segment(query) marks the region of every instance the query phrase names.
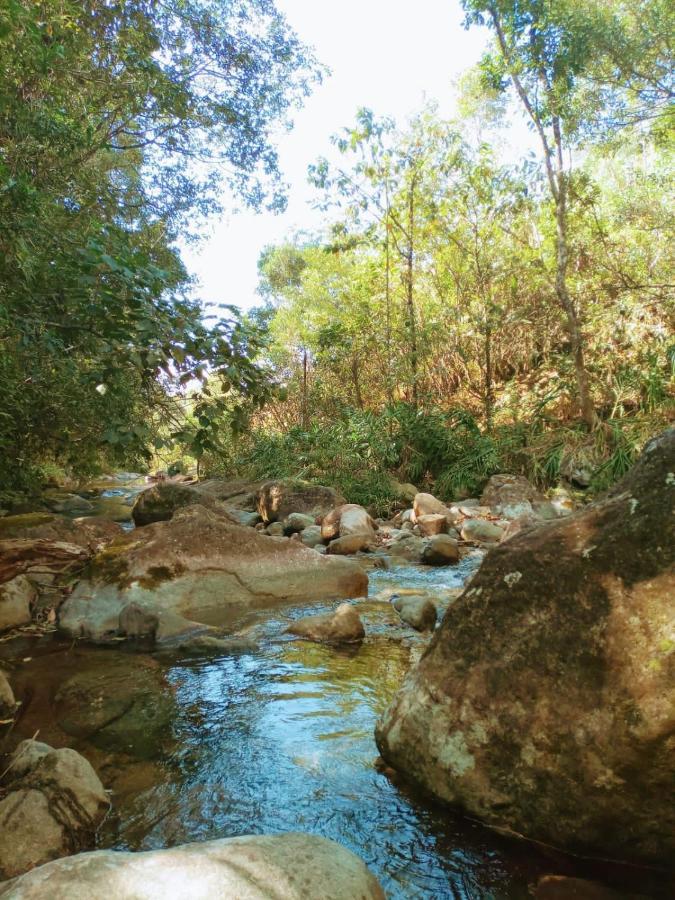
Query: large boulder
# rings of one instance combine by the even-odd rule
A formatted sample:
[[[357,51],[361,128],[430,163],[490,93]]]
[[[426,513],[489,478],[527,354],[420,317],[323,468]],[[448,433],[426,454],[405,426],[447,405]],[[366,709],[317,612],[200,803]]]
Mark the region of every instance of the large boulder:
[[[132,900],[165,900],[172,897],[194,900],[229,898],[240,900],[341,900],[385,900],[385,895],[376,879],[356,855],[333,841],[309,834],[288,833],[276,835],[255,835],[187,844],[171,848],[138,853],[100,850],[49,863],[0,887],[0,896],[5,900],[87,900]]]
[[[376,739],[384,759],[440,798],[494,825],[577,852],[644,862],[666,862],[675,859],[675,832],[673,731],[675,724],[675,429],[650,442],[632,471],[608,495],[575,514],[518,534],[489,552],[464,594],[449,608],[428,649],[377,727]]]
[[[508,474],[495,474],[489,479],[481,497],[482,506],[493,508],[506,518],[513,519],[532,512],[533,504],[544,502],[544,498],[530,482],[523,476]]]
[[[176,512],[170,521],[155,523],[118,539],[91,561],[85,576],[59,610],[59,627],[68,635],[98,641],[108,640],[126,632],[119,619],[128,604],[135,604],[137,619],[144,610],[149,622],[156,621],[154,636],[157,641],[171,642],[184,637],[180,622],[189,630],[204,619],[226,625],[247,612],[287,601],[315,601],[362,596],[367,593],[367,577],[356,563],[340,557],[323,557],[296,541],[269,537],[252,529],[236,525],[214,511],[192,505]]]
[[[199,505],[213,510],[225,517],[231,518],[222,502],[205,493],[200,493],[191,486],[176,482],[162,481],[139,493],[132,509],[132,517],[136,526],[146,526],[153,523],[170,520],[177,510],[194,505]]]
[[[19,744],[10,763],[10,782],[7,793],[0,802],[0,879],[12,878],[48,861],[93,846],[96,832],[110,806],[107,794],[92,767],[82,756],[70,749],[55,750],[45,744],[29,740]]]
[[[295,512],[308,514],[315,518],[326,515],[331,509],[345,503],[344,499],[332,488],[296,479],[281,479],[264,483],[259,489],[256,496],[258,514],[265,523],[285,520],[290,514]]]

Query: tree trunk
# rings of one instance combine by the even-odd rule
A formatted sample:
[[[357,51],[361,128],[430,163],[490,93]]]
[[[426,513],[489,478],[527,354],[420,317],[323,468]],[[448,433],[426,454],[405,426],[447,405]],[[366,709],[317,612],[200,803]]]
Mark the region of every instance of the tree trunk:
[[[590,430],[596,429],[599,422],[590,392],[590,383],[584,357],[584,340],[577,310],[568,289],[566,278],[569,255],[567,235],[567,189],[564,179],[564,173],[558,171],[558,189],[556,199],[556,268],[555,289],[558,300],[567,318],[567,326],[574,363],[581,417]]]
[[[412,386],[412,403],[416,408],[418,404],[418,373],[419,367],[414,297],[414,194],[415,188],[414,180],[410,187],[408,207],[408,244],[406,256],[406,298],[407,322],[410,344],[410,363]]]
[[[359,361],[357,354],[355,353],[352,357],[351,369],[355,395],[355,400],[358,408],[363,410],[364,404],[360,384]]]
[[[306,348],[303,351],[303,369],[302,392],[302,408],[301,412],[302,426],[305,431],[308,427],[308,354]]]
[[[492,356],[492,330],[489,324],[486,323],[484,339],[484,354],[485,372],[484,395],[484,408],[487,432],[491,433],[493,429],[494,397],[494,386]]]

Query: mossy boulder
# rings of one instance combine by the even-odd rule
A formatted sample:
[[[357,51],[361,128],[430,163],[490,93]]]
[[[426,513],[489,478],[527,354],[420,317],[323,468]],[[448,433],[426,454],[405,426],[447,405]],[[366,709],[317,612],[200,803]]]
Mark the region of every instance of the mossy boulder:
[[[324,516],[332,509],[345,503],[344,499],[332,488],[296,479],[280,479],[264,483],[259,489],[256,496],[257,510],[263,522],[267,523],[284,520],[293,513],[304,513],[315,519]]]
[[[171,519],[176,511],[192,505],[198,505],[215,510],[223,516],[228,517],[228,511],[223,503],[207,494],[196,491],[194,487],[177,482],[162,481],[138,494],[131,513],[135,525],[141,527],[157,522],[167,521]]]
[[[650,442],[631,472],[609,494],[575,514],[518,534],[489,552],[467,589],[448,609],[424,656],[377,726],[375,739],[386,761],[444,801],[492,824],[579,853],[671,865],[675,857],[674,750],[675,706],[675,429]]]
[[[187,630],[196,623],[217,624],[225,628],[251,610],[290,601],[316,601],[363,596],[367,593],[367,577],[355,562],[342,558],[324,558],[297,540],[273,538],[246,527],[236,525],[218,512],[201,506],[190,506],[175,512],[171,521],[155,523],[121,537],[106,548],[91,561],[83,579],[59,610],[59,626],[67,635],[105,642],[128,632],[120,623],[120,615],[130,603],[158,619],[156,640],[172,640],[184,631],[177,626],[176,616],[182,617]]]

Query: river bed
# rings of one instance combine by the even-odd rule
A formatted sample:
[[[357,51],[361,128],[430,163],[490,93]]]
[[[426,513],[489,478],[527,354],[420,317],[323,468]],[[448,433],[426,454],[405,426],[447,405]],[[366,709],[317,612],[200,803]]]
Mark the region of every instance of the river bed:
[[[507,900],[529,897],[538,877],[549,872],[605,879],[655,897],[666,895],[657,878],[631,868],[592,865],[528,843],[505,838],[434,803],[381,764],[373,736],[374,725],[429,640],[403,625],[390,604],[376,595],[386,589],[424,588],[448,603],[481,561],[477,551],[452,568],[405,566],[369,572],[371,600],[356,601],[368,634],[362,645],[344,650],[300,640],[283,633],[293,618],[330,610],[331,604],[310,604],[258,612],[240,627],[241,650],[212,654],[131,653],[125,646],[107,650],[68,643],[55,636],[21,638],[0,645],[0,655],[13,669],[12,677],[23,706],[12,740],[37,735],[54,746],[72,746],[89,758],[110,790],[113,807],[99,834],[99,847],[138,850],[245,834],[299,830],[333,838],[361,856],[379,878],[389,899],[453,898]],[[90,672],[92,692],[119,685],[128,672],[133,682],[135,669],[156,679],[157,694],[137,712],[143,718],[104,737],[72,724],[54,701],[60,688],[75,673],[86,680]]]

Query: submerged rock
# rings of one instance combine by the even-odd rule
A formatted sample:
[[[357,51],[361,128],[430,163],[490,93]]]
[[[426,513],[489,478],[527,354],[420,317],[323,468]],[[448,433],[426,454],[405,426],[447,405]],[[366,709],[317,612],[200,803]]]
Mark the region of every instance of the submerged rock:
[[[675,853],[673,714],[675,707],[675,429],[650,442],[632,471],[608,495],[575,514],[519,534],[489,552],[465,593],[450,606],[426,653],[376,728],[377,743],[384,759],[443,800],[493,824],[577,852],[644,862],[671,862]]]
[[[55,750],[43,743],[27,740],[20,743],[12,758],[9,773],[11,780],[7,794],[0,802],[0,879],[12,878],[38,865],[93,845],[95,833],[110,805],[107,794],[92,767],[81,755],[70,749]],[[49,889],[46,894],[53,896]]]
[[[353,643],[361,641],[365,635],[363,624],[356,609],[349,604],[343,603],[332,613],[303,617],[288,627],[287,632],[318,642],[335,643]]]
[[[109,659],[103,657],[98,666],[74,674],[65,680],[56,693],[53,704],[55,718],[63,732],[79,739],[84,739],[101,749],[122,752],[141,759],[149,759],[156,755],[167,735],[176,712],[173,694],[163,678],[160,668],[134,657]]]
[[[385,900],[385,895],[377,880],[357,856],[334,841],[308,834],[287,833],[276,835],[255,835],[187,844],[167,849],[142,852],[96,851],[49,863],[0,887],[0,897],[9,900],[87,900],[133,898],[137,900],[165,900],[178,897],[188,900],[227,898],[242,900],[363,900]]]
[[[91,561],[85,580],[81,581],[59,610],[59,628],[70,636],[105,642],[125,632],[119,618],[128,604],[136,604],[136,617],[141,609],[159,620],[155,640],[179,641],[205,617],[227,624],[241,613],[287,601],[325,600],[363,596],[367,593],[367,577],[354,561],[335,557],[323,558],[300,542],[269,537],[254,530],[233,524],[214,511],[192,505],[176,512],[171,521],[153,524],[121,537]]]

